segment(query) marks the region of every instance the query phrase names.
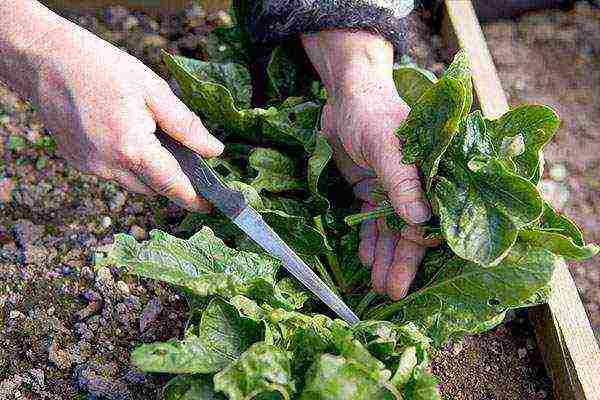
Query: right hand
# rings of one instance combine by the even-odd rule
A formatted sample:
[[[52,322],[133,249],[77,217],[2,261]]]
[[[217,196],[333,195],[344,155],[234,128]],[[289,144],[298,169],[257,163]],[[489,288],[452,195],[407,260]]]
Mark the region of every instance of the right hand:
[[[214,157],[223,152],[223,144],[208,132],[199,118],[176,97],[167,83],[137,59],[79,27],[69,24],[65,28],[54,31],[44,44],[48,49],[38,68],[39,79],[34,97],[39,107],[44,122],[55,138],[59,153],[78,169],[119,183],[134,192],[165,195],[180,206],[197,211],[204,211],[209,208],[207,203],[197,196],[190,182],[175,159],[159,142],[154,133],[158,126],[166,133],[203,156]]]

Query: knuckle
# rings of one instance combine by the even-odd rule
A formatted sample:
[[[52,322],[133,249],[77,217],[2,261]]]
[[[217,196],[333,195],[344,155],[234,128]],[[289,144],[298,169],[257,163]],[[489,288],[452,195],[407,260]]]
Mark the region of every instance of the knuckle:
[[[177,194],[179,185],[179,179],[175,176],[167,176],[163,179],[159,180],[155,186],[155,190],[160,194],[168,197],[172,197]]]

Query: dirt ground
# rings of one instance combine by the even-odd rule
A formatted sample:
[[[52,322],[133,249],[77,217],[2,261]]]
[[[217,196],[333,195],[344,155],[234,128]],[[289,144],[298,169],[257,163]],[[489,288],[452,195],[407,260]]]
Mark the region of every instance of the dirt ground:
[[[111,242],[113,233],[129,232],[142,240],[153,227],[176,232],[176,223],[183,217],[183,210],[162,200],[131,195],[110,183],[76,172],[55,154],[44,130],[31,107],[4,86],[0,88],[0,399],[101,399],[118,400],[157,399],[168,376],[141,373],[130,365],[128,353],[140,343],[180,336],[186,321],[186,305],[173,288],[124,275],[121,271],[104,269],[94,272],[91,268],[94,250]],[[490,24],[485,27],[504,82],[513,102],[536,102],[556,105],[566,122],[547,156],[553,173],[547,176],[546,185],[555,200],[586,229],[589,240],[600,241],[597,197],[600,191],[598,149],[599,100],[590,93],[598,87],[599,71],[593,71],[594,61],[598,66],[600,25],[588,21],[599,16],[580,6],[577,14],[545,13],[524,18],[517,24],[510,22]],[[542,368],[531,330],[520,314],[505,326],[439,352],[432,369],[444,382],[442,389],[447,399],[551,399],[550,384]],[[159,56],[161,47],[189,57],[203,57],[207,30],[226,16],[191,7],[175,16],[151,17],[116,6],[94,13],[79,14],[58,10],[79,24],[132,53],[166,78]],[[418,63],[439,73],[443,68],[438,50],[440,41],[424,24],[416,24],[411,39],[411,55]],[[600,326],[598,305],[598,273],[589,272],[591,264],[574,269],[589,313]],[[565,35],[562,49],[549,39],[553,33]],[[579,25],[588,30],[582,39],[577,31]],[[505,32],[514,32],[511,42],[506,40]],[[548,64],[536,63],[531,52]],[[561,59],[552,50],[565,55]]]

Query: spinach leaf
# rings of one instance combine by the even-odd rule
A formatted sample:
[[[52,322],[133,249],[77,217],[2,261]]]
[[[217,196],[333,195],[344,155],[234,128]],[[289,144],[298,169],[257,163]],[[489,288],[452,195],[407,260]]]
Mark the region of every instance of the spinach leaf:
[[[288,400],[295,391],[295,386],[291,374],[290,355],[274,346],[263,342],[257,342],[241,355],[239,359],[214,376],[215,390],[224,392],[230,400],[250,400],[261,394],[278,392],[282,398]]]
[[[214,391],[212,377],[205,375],[179,375],[168,382],[164,390],[164,400],[226,400],[226,398]]]
[[[437,82],[437,78],[430,72],[413,65],[403,65],[393,71],[393,77],[398,93],[403,100],[412,108],[424,93],[432,87]]]
[[[261,337],[261,327],[253,321],[241,317],[235,308],[221,300],[215,298],[203,313],[198,327],[194,332],[188,331],[182,341],[172,340],[165,343],[156,343],[139,346],[132,354],[132,361],[139,369],[149,372],[180,373],[215,373],[236,360],[250,345]]]

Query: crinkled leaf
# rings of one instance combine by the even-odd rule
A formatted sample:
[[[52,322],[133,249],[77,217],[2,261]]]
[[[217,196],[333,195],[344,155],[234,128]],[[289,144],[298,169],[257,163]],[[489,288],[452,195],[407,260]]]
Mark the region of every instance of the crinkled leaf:
[[[600,248],[597,244],[577,245],[572,238],[550,230],[534,228],[532,229],[524,229],[519,232],[519,238],[523,241],[533,246],[544,248],[554,253],[567,259],[580,261],[588,259],[594,256],[600,252]]]
[[[423,371],[414,379],[408,382],[405,392],[405,398],[412,400],[440,400],[441,396],[438,387],[438,379],[427,371]]]
[[[430,285],[411,294],[399,302],[374,309],[368,316],[375,319],[384,319],[395,315],[400,321],[412,321],[429,337],[433,340],[435,345],[441,345],[451,338],[456,339],[468,334],[475,334],[490,329],[501,321],[505,310],[520,307],[550,281],[554,268],[560,261],[556,256],[544,249],[515,245],[507,257],[498,265],[485,268],[457,257],[449,260]]]
[[[415,105],[421,96],[437,82],[435,75],[428,71],[413,65],[404,65],[393,71],[393,78],[399,95],[411,108]]]
[[[278,108],[272,107],[260,115],[263,138],[267,139],[275,143],[288,146],[295,145],[300,145],[309,152],[314,146],[315,139],[314,134],[318,119],[320,115],[321,107],[318,103],[308,102],[300,98],[289,98]]]
[[[448,67],[444,74],[444,77],[451,77],[457,79],[462,83],[464,90],[464,98],[462,110],[462,117],[466,116],[470,111],[473,101],[473,87],[471,75],[471,64],[467,52],[464,50],[460,50],[455,56],[452,62]]]
[[[227,68],[223,67],[231,76],[219,77],[208,75],[206,71],[211,69],[206,65],[214,64],[163,53],[163,58],[168,68],[177,80],[183,92],[187,104],[197,113],[203,116],[208,122],[246,135],[255,136],[258,125],[258,115],[263,114],[266,110],[256,109],[243,109],[249,106],[249,96],[251,96],[251,89],[248,72],[243,66],[232,64]],[[232,89],[236,94],[232,94]]]
[[[333,400],[354,399],[360,400],[383,399],[391,398],[393,387],[389,382],[391,375],[390,371],[386,369],[384,365],[367,351],[362,344],[349,335],[334,338],[336,350],[339,355],[329,354],[323,354],[316,360],[308,371],[305,380],[305,386],[299,399],[329,399]],[[393,398],[399,398],[395,393]]]
[[[250,153],[249,162],[249,166],[258,172],[258,175],[252,180],[251,184],[259,193],[263,190],[274,193],[278,193],[287,191],[302,190],[306,188],[305,182],[300,175],[297,163],[291,158],[276,150],[268,148],[257,148]]]
[[[431,189],[432,179],[436,174],[441,159],[451,142],[458,128],[465,95],[464,89],[459,80],[446,77],[437,82],[431,89],[427,90],[411,110],[407,119],[398,130],[398,135],[404,138],[406,142],[403,148],[405,163],[411,163],[420,162],[420,167],[425,177],[427,191]]]
[[[167,384],[164,390],[164,400],[226,400],[224,396],[214,391],[212,377],[203,375],[178,375],[170,381]]]
[[[264,204],[257,190],[252,186],[242,182],[238,181],[231,181],[227,182],[227,186],[231,189],[241,192],[248,204],[256,210],[260,211],[265,208]]]
[[[261,342],[253,344],[238,360],[214,376],[215,390],[224,392],[230,400],[250,400],[259,394],[277,392],[285,399],[290,399],[296,389],[292,378],[289,354],[271,345]]]
[[[292,216],[281,211],[269,210],[264,210],[261,214],[266,223],[276,231],[284,241],[290,245],[298,254],[308,256],[322,253],[328,248],[325,237],[322,233],[310,225],[306,219],[302,217]]]
[[[305,287],[300,284],[297,280],[290,278],[284,278],[276,284],[276,288],[284,299],[289,303],[293,305],[295,309],[300,309],[311,296],[311,294],[307,291]]]
[[[221,300],[215,299],[209,305],[202,315],[201,320],[196,332],[187,331],[184,340],[178,341],[174,340],[164,343],[156,343],[139,346],[132,354],[132,362],[143,371],[152,372],[177,373],[212,373],[220,370],[236,360],[253,342],[260,339],[261,328],[253,321],[241,317],[235,308]]]
[[[443,234],[452,250],[462,258],[484,265],[493,265],[500,261],[515,241],[519,229],[531,224],[541,216],[543,209],[543,200],[534,185],[525,179],[508,172],[501,163],[492,158],[480,169],[472,171],[457,162],[454,167],[453,174],[454,181],[439,177],[435,192]]]
[[[558,127],[560,122],[558,116],[552,108],[546,106],[536,105],[524,105],[511,110],[498,119],[491,121],[487,121],[490,129],[490,133],[500,147],[504,138],[520,135],[523,137],[525,146],[523,153],[513,158],[519,175],[537,184],[542,174],[543,163],[541,149],[551,138]]]
[[[315,204],[319,211],[324,212],[329,209],[329,201],[319,191],[319,179],[332,157],[333,151],[325,136],[319,134],[317,137],[315,147],[308,161],[308,171],[307,173],[308,187]]]
[[[150,240],[139,243],[131,236],[122,234],[116,235],[114,244],[103,263],[129,267],[130,272],[140,276],[163,281],[190,289],[196,294],[202,296],[217,294],[227,297],[242,293],[247,293],[259,296],[268,296],[272,291],[275,275],[280,265],[279,261],[267,256],[235,250],[228,247],[206,226],[188,240],[180,239],[158,230],[150,231]]]

